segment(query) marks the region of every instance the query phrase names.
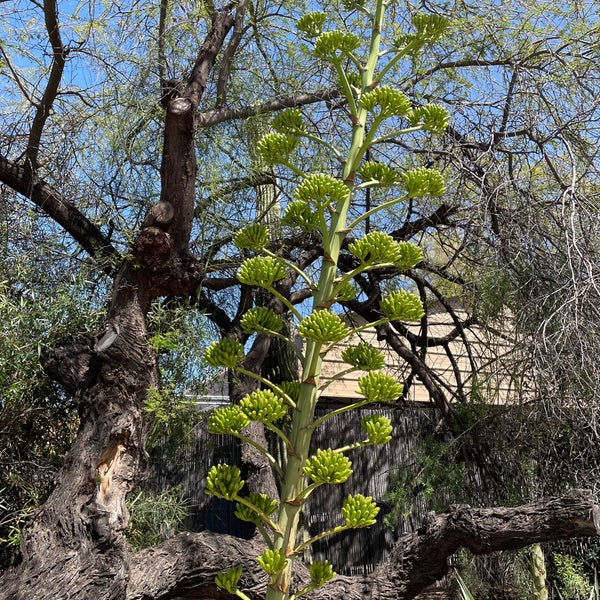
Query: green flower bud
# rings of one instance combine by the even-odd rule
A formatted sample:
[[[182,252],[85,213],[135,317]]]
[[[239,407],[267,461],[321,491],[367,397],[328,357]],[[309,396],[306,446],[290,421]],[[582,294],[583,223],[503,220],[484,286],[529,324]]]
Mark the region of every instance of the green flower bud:
[[[381,445],[391,441],[391,434],[393,429],[389,418],[382,415],[371,415],[364,417],[361,421],[361,427],[368,437],[368,443],[372,445]]]
[[[302,112],[298,109],[289,109],[282,111],[275,116],[272,121],[272,126],[274,130],[280,133],[293,135],[305,132],[306,128],[305,124],[303,122]]]
[[[436,134],[444,133],[449,124],[449,114],[443,106],[436,104],[430,104],[425,106],[413,109],[407,116],[409,123],[413,126],[421,125],[423,130]]]
[[[371,497],[366,497],[360,494],[354,496],[350,495],[345,499],[341,511],[345,521],[345,526],[353,528],[361,528],[368,527],[376,523],[376,517],[380,509],[376,505]]]
[[[342,483],[348,479],[352,473],[351,465],[351,461],[344,455],[331,449],[324,450],[319,449],[315,455],[307,459],[304,469],[304,473],[316,483],[338,484]]]
[[[380,86],[366,93],[360,98],[359,103],[360,107],[383,118],[406,115],[411,109],[411,103],[407,96],[399,90],[390,86]]]
[[[397,254],[393,262],[396,267],[402,271],[405,271],[414,267],[422,261],[424,257],[421,249],[413,243],[405,241],[397,242],[396,250]]]
[[[362,40],[356,35],[352,33],[337,30],[321,33],[318,37],[315,43],[314,52],[314,57],[328,60],[336,59],[341,55],[351,53],[362,45]]]
[[[207,365],[215,367],[223,367],[233,369],[244,360],[244,350],[242,344],[238,341],[231,338],[225,338],[219,341],[211,343],[204,353],[204,361]]]
[[[326,20],[326,14],[322,12],[312,12],[304,15],[299,19],[296,25],[297,29],[311,38],[317,38],[321,33]]]
[[[369,162],[365,162],[358,171],[359,175],[364,182],[376,181],[382,186],[392,186],[398,184],[400,180],[399,176],[396,170],[383,163]]]
[[[241,319],[240,324],[243,331],[248,334],[259,332],[263,333],[278,332],[282,329],[283,325],[281,318],[273,311],[266,307],[258,306],[247,311]]]
[[[351,346],[343,350],[341,354],[342,360],[351,366],[364,371],[369,371],[382,369],[384,365],[384,357],[381,351],[366,342],[361,342],[355,346]]]
[[[335,343],[345,338],[350,332],[339,316],[327,310],[317,310],[301,320],[298,326],[298,332],[304,339],[314,341],[320,343]]]
[[[325,174],[311,174],[304,179],[298,186],[295,192],[296,198],[305,202],[324,207],[344,200],[348,197],[349,191],[348,187],[340,180]]]
[[[424,313],[423,305],[419,297],[412,293],[405,290],[397,290],[390,293],[381,300],[380,306],[385,315],[391,320],[407,321],[412,322],[417,322],[423,317]]]
[[[207,476],[205,493],[229,500],[231,500],[237,495],[244,485],[239,468],[225,464],[219,464],[212,467]]]
[[[284,417],[287,411],[287,409],[282,398],[276,395],[270,390],[258,390],[247,395],[241,400],[240,405],[241,409],[251,421],[259,421],[265,423],[271,423]]]
[[[282,572],[286,565],[286,558],[283,550],[274,550],[266,549],[257,559],[260,566],[266,573],[273,577],[278,575]]]
[[[357,297],[358,293],[356,285],[350,281],[346,281],[342,284],[341,284],[337,290],[336,296],[336,300],[341,302],[354,300]]]
[[[438,40],[443,35],[450,25],[450,21],[442,15],[429,13],[418,13],[412,17],[412,23],[416,31],[418,37],[428,43],[432,43]]]
[[[242,567],[240,566],[217,574],[215,581],[216,585],[220,588],[225,590],[231,594],[235,594],[242,572]]]
[[[430,196],[434,197],[443,195],[445,189],[442,175],[438,170],[419,167],[403,172],[401,176],[408,195],[412,197]]]
[[[400,33],[394,37],[394,44],[397,49],[402,50],[408,50],[409,55],[414,56],[418,54],[426,44],[434,43],[442,36],[448,27],[449,23],[448,19],[439,15],[427,13],[419,13],[413,17],[412,21],[417,33],[413,34],[408,34]]]
[[[286,277],[286,270],[283,262],[267,255],[266,257],[259,256],[246,259],[241,265],[237,273],[237,277],[240,282],[247,285],[252,285],[262,287],[270,287],[277,281]]]
[[[208,432],[214,434],[227,434],[238,433],[248,425],[250,421],[246,414],[236,405],[233,405],[214,409],[208,418]]]
[[[247,500],[266,516],[269,516],[277,510],[277,502],[269,497],[265,494],[260,494],[252,492],[248,496]],[[255,524],[259,524],[261,520],[257,512],[245,505],[237,502],[235,514],[240,520],[251,522]]]
[[[300,391],[300,381],[285,381],[278,384],[282,391],[295,403],[297,402],[299,397]]]
[[[310,205],[301,200],[291,201],[286,208],[282,220],[283,226],[298,227],[304,231],[307,232],[315,231],[319,229],[319,224],[318,217],[314,210],[311,209]]]
[[[365,3],[365,0],[342,0],[342,3],[344,7],[344,9],[350,11],[363,7]]]
[[[255,223],[245,227],[234,236],[233,242],[236,247],[242,249],[247,249],[258,252],[264,249],[269,240],[269,231],[265,226],[259,223]]]
[[[311,579],[311,583],[314,588],[318,588],[322,586],[327,582],[333,579],[336,575],[327,559],[322,561],[315,561],[309,565],[309,571]]]
[[[396,242],[389,234],[379,231],[371,231],[362,238],[351,243],[348,246],[349,251],[360,260],[363,265],[378,265],[384,263],[392,263],[400,269],[405,270],[411,268],[420,262],[423,258],[421,250],[415,245],[408,242]]]
[[[256,150],[266,165],[273,165],[283,163],[288,161],[290,155],[298,144],[298,138],[280,133],[269,133],[262,137],[257,144]]]
[[[399,397],[402,393],[403,387],[392,377],[381,372],[371,372],[366,375],[358,379],[358,388],[357,392],[371,402],[386,402],[391,401]]]

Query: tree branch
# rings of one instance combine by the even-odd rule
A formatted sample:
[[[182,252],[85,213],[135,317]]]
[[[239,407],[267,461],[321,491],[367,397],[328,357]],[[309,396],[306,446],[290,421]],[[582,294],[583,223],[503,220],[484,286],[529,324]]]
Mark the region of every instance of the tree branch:
[[[37,107],[29,135],[27,147],[25,154],[27,161],[27,168],[33,172],[38,168],[37,160],[43,128],[51,110],[52,105],[56,97],[64,69],[66,52],[62,42],[58,23],[57,6],[55,0],[44,0],[44,9],[45,24],[53,54],[52,66],[46,87],[41,100]]]
[[[99,261],[105,273],[110,274],[114,267],[110,262],[119,256],[106,235],[72,204],[68,202],[48,183],[27,172],[25,168],[0,155],[0,181],[7,185],[15,191],[33,202],[55,221],[65,229],[86,252]]]
[[[198,115],[198,126],[205,128],[226,121],[245,119],[251,116],[272,112],[286,108],[290,108],[307,105],[323,101],[331,100],[339,97],[340,93],[338,89],[331,89],[313,93],[306,93],[279,99],[272,100],[262,104],[235,109],[216,109],[203,112]]]
[[[578,490],[561,497],[550,498],[513,508],[474,508],[464,505],[454,506],[441,515],[430,514],[417,532],[403,535],[396,543],[387,561],[369,576],[339,577],[306,597],[312,600],[331,600],[341,598],[349,600],[409,600],[449,572],[448,558],[460,548],[465,548],[476,554],[523,548],[534,543],[579,537],[594,537],[600,532],[600,508],[589,491]],[[131,574],[126,600],[153,598],[168,599],[183,595],[188,598],[232,598],[214,586],[214,579],[217,573],[235,566],[243,566],[245,572],[239,587],[251,598],[260,598],[266,587],[266,575],[258,569],[255,559],[262,549],[256,540],[243,540],[229,536],[204,532],[195,534],[182,533],[153,548],[139,552],[130,560]],[[303,571],[296,585],[300,587],[306,576]]]

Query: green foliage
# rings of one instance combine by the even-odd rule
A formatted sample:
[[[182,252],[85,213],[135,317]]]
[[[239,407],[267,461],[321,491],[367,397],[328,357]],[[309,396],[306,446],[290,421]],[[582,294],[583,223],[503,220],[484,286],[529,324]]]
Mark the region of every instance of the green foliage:
[[[392,503],[393,508],[385,519],[386,525],[393,528],[402,520],[411,514],[413,503],[418,499],[424,500],[429,510],[443,510],[448,503],[469,503],[473,495],[473,489],[467,477],[464,462],[460,461],[458,455],[459,448],[454,444],[450,444],[431,438],[427,438],[411,451],[412,461],[398,466],[397,471],[393,474],[388,497]],[[442,491],[445,495],[436,501],[436,493]]]
[[[152,425],[148,435],[147,444],[150,449],[165,441],[165,451],[169,452],[179,448],[189,440],[193,425],[198,419],[198,411],[195,401],[177,392],[169,385],[164,385],[161,389],[150,388],[147,392],[143,407],[144,412],[152,417]]]
[[[593,586],[584,570],[581,562],[571,556],[558,553],[553,553],[551,558],[556,574],[556,581],[557,592],[561,600],[577,600],[589,597],[593,592]]]
[[[181,530],[189,511],[189,507],[179,487],[172,487],[159,493],[140,490],[136,493],[130,494],[127,500],[127,507],[130,513],[130,519],[126,533],[127,538],[135,552],[157,544]]]

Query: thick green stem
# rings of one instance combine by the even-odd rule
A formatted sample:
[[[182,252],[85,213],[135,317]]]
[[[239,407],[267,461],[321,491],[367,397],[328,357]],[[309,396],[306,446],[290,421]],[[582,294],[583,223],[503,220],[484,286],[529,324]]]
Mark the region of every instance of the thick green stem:
[[[292,447],[287,463],[278,518],[278,524],[284,535],[275,535],[274,549],[283,549],[288,559],[286,567],[269,585],[266,600],[288,600],[290,596],[290,586],[302,499],[306,484],[303,469],[308,456],[313,427],[314,415],[318,397],[318,388],[321,370],[323,344],[308,340],[302,367],[302,376],[299,398],[292,419],[292,429],[290,439]],[[346,227],[348,211],[352,197],[355,173],[364,153],[365,130],[367,111],[358,107],[354,119],[351,145],[344,166],[342,178],[347,184],[349,192],[347,197],[337,203],[332,214],[328,230],[324,232],[324,255],[320,274],[313,301],[313,311],[329,308],[333,300],[333,294],[339,256],[343,241],[347,233]],[[372,85],[379,52],[384,9],[384,0],[378,0],[374,18],[368,60],[362,75],[362,93],[370,89]]]

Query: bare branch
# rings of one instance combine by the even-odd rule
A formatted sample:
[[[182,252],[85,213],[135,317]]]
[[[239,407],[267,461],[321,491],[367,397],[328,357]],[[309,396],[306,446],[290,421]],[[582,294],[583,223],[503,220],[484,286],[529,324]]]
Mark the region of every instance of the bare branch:
[[[35,113],[29,136],[27,147],[25,154],[27,161],[27,168],[35,171],[38,165],[37,161],[43,129],[47,119],[50,114],[53,103],[57,95],[65,64],[66,51],[62,43],[58,21],[57,6],[55,0],[44,0],[44,13],[46,29],[53,53],[52,65],[45,91]]]
[[[216,109],[200,113],[198,117],[198,126],[206,128],[222,122],[245,119],[251,116],[272,112],[286,108],[290,108],[313,104],[319,102],[331,100],[339,97],[340,93],[338,89],[331,89],[313,93],[306,93],[270,101],[262,104],[235,109]]]

